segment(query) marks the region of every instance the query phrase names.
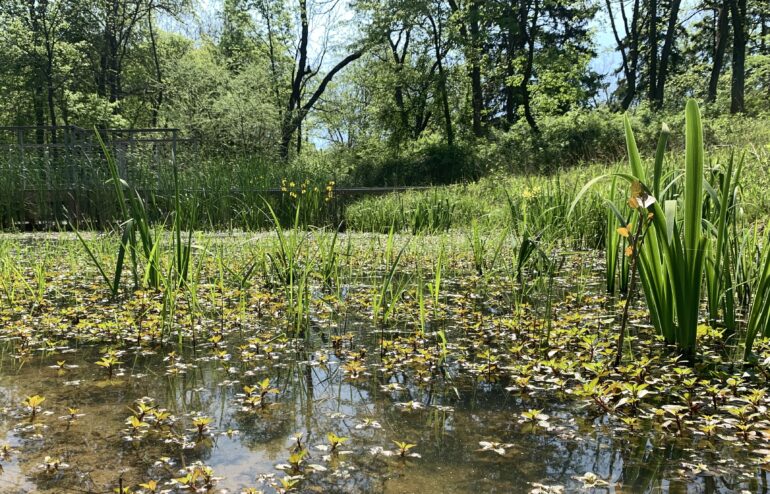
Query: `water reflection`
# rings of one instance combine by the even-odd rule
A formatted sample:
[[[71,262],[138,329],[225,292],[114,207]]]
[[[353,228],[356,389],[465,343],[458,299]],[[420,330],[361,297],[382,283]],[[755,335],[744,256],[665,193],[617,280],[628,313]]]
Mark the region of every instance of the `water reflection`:
[[[287,348],[271,361],[259,361],[250,368],[206,357],[202,351],[184,353],[179,359],[188,365],[183,373],[168,375],[161,355],[124,354],[125,375],[109,380],[95,373],[94,363],[102,353],[98,347],[84,347],[73,353],[55,353],[30,359],[21,367],[11,361],[7,346],[0,381],[0,405],[5,408],[0,434],[16,453],[2,463],[1,492],[61,492],[69,486],[100,493],[122,478],[125,486],[160,477],[171,478],[177,468],[202,460],[223,478],[216,487],[236,492],[248,486],[257,486],[260,476],[280,474],[274,467],[286,461],[297,433],[309,448],[308,463],[325,464],[328,471],[311,473],[302,488],[309,492],[457,493],[478,492],[529,492],[535,483],[577,490],[584,484],[575,478],[591,472],[611,485],[595,487],[596,492],[687,493],[768,492],[766,472],[748,479],[732,472],[732,463],[725,459],[725,474],[696,473],[688,480],[673,480],[681,464],[695,457],[691,450],[653,432],[636,435],[618,432],[609,421],[550,397],[512,395],[504,390],[505,383],[479,385],[468,379],[415,381],[397,373],[386,379],[379,371],[355,380],[346,377],[334,355],[321,364],[316,355]],[[213,417],[210,436],[182,445],[149,435],[141,441],[125,440],[126,420],[141,397],[152,397],[157,407],[166,408],[183,423],[198,415]],[[265,408],[244,412],[238,397],[247,374],[269,377],[279,392]],[[43,394],[48,413],[32,423],[11,411],[29,393]],[[315,447],[325,443],[328,431],[351,439],[345,445],[352,453],[325,460],[328,453]],[[400,458],[369,453],[375,448],[394,449],[393,440],[414,443],[421,458]],[[520,412],[540,408],[549,418],[547,427],[521,427]],[[46,457],[59,457],[71,467],[52,474],[40,467]],[[502,455],[491,451],[480,451],[480,440],[512,444]],[[61,419],[68,407],[77,407],[85,416],[73,423]],[[63,359],[75,367],[62,373],[52,368]],[[732,449],[734,464],[745,460]],[[712,452],[714,464],[719,464],[720,451]]]

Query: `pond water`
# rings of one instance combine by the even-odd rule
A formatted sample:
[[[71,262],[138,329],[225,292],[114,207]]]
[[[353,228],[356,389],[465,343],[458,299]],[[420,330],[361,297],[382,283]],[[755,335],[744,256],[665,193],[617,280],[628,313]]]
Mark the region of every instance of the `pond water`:
[[[543,350],[541,363],[517,344],[534,347],[546,328],[540,298],[511,315],[502,285],[489,284],[483,293],[467,284],[447,282],[444,314],[421,332],[416,331],[414,297],[405,296],[402,316],[389,326],[375,325],[353,296],[345,308],[318,292],[306,338],[285,338],[277,302],[268,302],[265,293],[251,293],[239,313],[213,312],[217,305],[238,307],[236,291],[218,299],[214,288],[202,316],[190,322],[181,345],[172,332],[164,341],[149,329],[162,310],[156,296],[148,294],[143,302],[114,301],[86,295],[92,288],[80,287],[75,298],[59,293],[61,304],[24,314],[6,312],[4,336],[0,354],[0,443],[5,448],[0,460],[0,493],[112,492],[122,486],[129,492],[152,492],[151,480],[158,483],[157,492],[190,492],[180,479],[187,473],[197,492],[492,493],[528,492],[769,493],[767,471],[756,456],[768,439],[756,437],[751,441],[718,440],[674,430],[670,422],[659,425],[654,415],[639,412],[639,425],[629,425],[637,411],[609,414],[574,395],[592,361],[606,354],[610,344],[590,343],[590,358],[563,345]],[[614,320],[615,306],[596,296],[577,304],[561,291],[555,306],[554,340],[586,339],[582,329],[597,334]],[[370,288],[359,280],[350,284],[350,293],[369,293]],[[36,395],[46,398],[37,406],[23,405],[25,398]],[[143,321],[125,319],[123,313],[141,313]],[[91,308],[71,310],[74,298]],[[585,365],[570,368],[570,359],[585,359]],[[62,292],[79,281],[62,279]],[[441,329],[448,342],[444,350],[436,331]]]
[[[107,379],[94,373],[93,364],[102,353],[90,346],[71,353],[50,352],[15,370],[5,365],[1,381],[3,405],[10,408],[32,390],[46,397],[45,406],[55,412],[31,422],[22,418],[5,420],[2,431],[11,446],[20,450],[0,478],[2,492],[36,492],[99,491],[122,476],[128,486],[156,475],[164,476],[199,459],[212,468],[220,479],[216,488],[237,492],[246,486],[256,486],[258,477],[277,474],[276,466],[286,462],[299,432],[310,450],[308,462],[322,464],[328,471],[309,474],[307,492],[526,492],[534,482],[577,489],[583,484],[573,478],[591,472],[614,485],[607,492],[690,492],[695,484],[698,492],[732,492],[752,482],[708,476],[691,480],[670,480],[660,473],[667,463],[687,459],[687,452],[672,445],[647,443],[647,438],[632,440],[615,435],[611,426],[552,399],[514,398],[499,385],[423,385],[395,378],[384,382],[374,376],[352,381],[345,379],[333,355],[325,365],[303,357],[289,360],[290,351],[279,353],[286,362],[231,368],[232,362],[186,355],[176,364],[185,371],[170,377],[161,355],[124,354],[124,375]],[[125,422],[138,401],[146,396],[184,422],[194,415],[213,417],[210,429],[201,439],[190,429],[186,444],[164,444],[160,433],[149,432],[140,440],[128,441]],[[241,375],[250,371],[269,378],[279,392],[265,409],[243,413],[238,402]],[[395,440],[414,443],[420,458],[373,455],[374,448],[396,449]],[[521,427],[519,412],[540,408],[548,416],[548,425]],[[327,432],[350,438],[331,459],[315,445],[328,445]],[[41,466],[46,456],[60,458],[70,466],[52,475]],[[480,441],[510,443],[501,453],[481,451]],[[59,417],[71,406],[84,415],[73,422]],[[59,372],[59,361],[77,367]],[[155,464],[163,457],[170,459],[161,466]]]

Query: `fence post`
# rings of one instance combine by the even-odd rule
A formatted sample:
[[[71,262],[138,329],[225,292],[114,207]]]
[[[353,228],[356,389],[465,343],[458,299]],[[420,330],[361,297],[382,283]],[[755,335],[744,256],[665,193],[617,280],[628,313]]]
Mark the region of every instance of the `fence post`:
[[[17,143],[21,162],[23,162],[25,157],[24,146],[24,137],[23,132],[24,132],[22,128],[18,128],[16,131],[17,137]]]
[[[175,167],[176,165],[176,158],[177,146],[178,130],[173,128],[172,133],[172,163]]]

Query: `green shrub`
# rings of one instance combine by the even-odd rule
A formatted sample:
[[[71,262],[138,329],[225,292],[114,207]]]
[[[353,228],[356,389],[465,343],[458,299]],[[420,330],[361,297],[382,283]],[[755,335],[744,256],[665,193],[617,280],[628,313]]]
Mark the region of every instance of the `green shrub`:
[[[351,179],[354,184],[365,186],[442,185],[476,180],[482,176],[484,171],[480,166],[470,145],[460,144],[450,146],[430,136],[414,143],[407,150],[377,149],[378,153],[368,153],[353,165],[354,169]]]

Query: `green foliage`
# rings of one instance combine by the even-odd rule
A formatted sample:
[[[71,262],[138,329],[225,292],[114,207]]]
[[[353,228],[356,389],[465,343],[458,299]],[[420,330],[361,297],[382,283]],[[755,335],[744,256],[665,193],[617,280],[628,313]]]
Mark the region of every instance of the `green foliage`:
[[[641,279],[653,323],[669,343],[676,344],[681,351],[690,356],[694,356],[701,296],[701,287],[705,262],[705,252],[708,240],[701,232],[703,192],[703,141],[700,114],[696,103],[691,99],[687,105],[684,207],[683,230],[678,225],[677,200],[667,200],[663,208],[657,200],[650,208],[653,215],[654,235],[650,235],[639,253]],[[631,174],[643,184],[649,183],[630,126],[627,120],[626,129]],[[662,163],[657,161],[653,173],[660,174],[662,170]]]
[[[456,145],[450,146],[427,137],[415,143],[410,149],[398,152],[388,152],[384,155],[372,155],[356,164],[351,180],[355,183],[366,186],[440,185],[477,180],[485,171],[479,167],[471,147]]]
[[[392,224],[397,231],[430,232],[455,229],[467,231],[475,221],[482,231],[500,231],[510,226],[517,232],[534,237],[538,235],[545,239],[563,239],[563,226],[571,202],[589,175],[603,169],[600,166],[573,170],[558,177],[536,176],[505,177],[501,176],[487,177],[475,183],[399,193],[361,199],[346,208],[345,217],[348,229],[387,232]],[[597,246],[603,237],[604,227],[602,203],[598,195],[592,195],[583,199],[576,209],[581,220],[569,230],[574,237],[568,243],[575,245]]]
[[[664,168],[665,147],[668,140],[668,129],[664,127],[654,162],[652,178],[648,177],[636,143],[629,119],[625,121],[626,136],[631,174],[614,174],[633,183],[628,205],[634,210],[647,212],[647,219],[642,215],[637,223],[637,234],[632,234],[622,213],[610,202],[610,206],[622,227],[617,231],[633,240],[626,253],[637,257],[642,285],[653,324],[669,344],[675,344],[681,352],[691,358],[695,355],[700,311],[702,282],[706,278],[711,321],[715,324],[719,317],[731,336],[735,330],[735,309],[734,300],[737,283],[730,272],[738,256],[736,218],[738,181],[742,173],[742,162],[734,173],[732,154],[724,172],[714,174],[714,183],[707,182],[704,170],[704,151],[703,128],[698,107],[694,100],[689,100],[686,109],[685,172],[667,173]],[[585,193],[604,177],[600,176],[587,183],[574,199],[572,208],[578,204]],[[614,274],[615,264],[608,262],[608,287]],[[645,234],[641,224],[651,220],[652,227],[649,234]],[[640,248],[636,245],[643,234],[645,240]],[[608,240],[609,249],[618,249]],[[606,229],[610,234],[611,218]],[[710,213],[712,203],[716,212]]]
[[[270,76],[263,59],[243,65],[237,74],[232,74],[222,62],[217,47],[205,42],[201,48],[188,47],[168,68],[166,77],[169,88],[167,92],[166,114],[169,121],[183,123],[187,134],[200,140],[207,153],[225,155],[246,155],[254,152],[269,156],[275,155],[278,126],[278,110],[269,91],[270,85]]]
[[[753,288],[753,300],[749,311],[746,331],[745,352],[745,357],[748,358],[753,348],[755,339],[759,336],[763,338],[770,338],[770,240],[766,237],[764,248],[759,258],[757,276],[752,284]]]
[[[626,150],[623,135],[619,130],[623,124],[623,117],[604,108],[588,110],[573,110],[560,115],[547,116],[540,119],[539,132],[535,133],[524,122],[520,122],[506,131],[494,132],[492,142],[480,149],[479,153],[487,168],[504,172],[549,173],[588,162],[613,162],[620,159]],[[640,146],[645,150],[655,145],[656,139],[649,131],[649,121],[653,117],[644,111],[639,111],[632,119],[635,128],[639,129],[641,136]]]

